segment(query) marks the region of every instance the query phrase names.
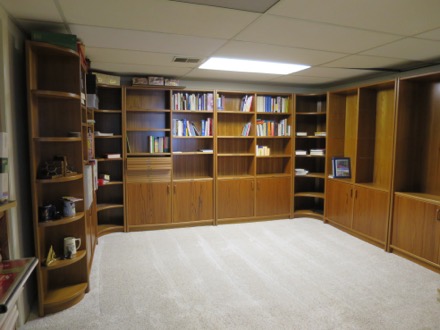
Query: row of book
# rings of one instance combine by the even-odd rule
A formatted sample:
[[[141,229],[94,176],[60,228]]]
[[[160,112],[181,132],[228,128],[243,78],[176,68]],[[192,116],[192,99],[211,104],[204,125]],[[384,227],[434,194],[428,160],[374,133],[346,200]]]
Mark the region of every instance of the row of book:
[[[289,98],[285,97],[277,96],[278,97],[268,96],[257,96],[257,112],[265,112],[284,113],[288,113],[289,111]]]
[[[246,123],[243,127],[241,135],[244,136],[249,136],[250,132],[251,124],[249,121],[248,123]]]
[[[179,92],[174,94],[172,98],[172,110],[186,110],[207,111],[213,111],[214,107],[214,97],[213,93],[183,93]]]
[[[310,149],[309,153],[307,150],[297,150],[299,149],[295,150],[295,155],[306,156],[306,155],[315,156],[324,156],[325,154],[325,149]]]
[[[173,119],[173,127],[172,132],[173,136],[212,136],[212,118],[208,118],[202,120],[199,122],[190,121],[186,119]]]
[[[241,98],[241,101],[238,110],[244,112],[252,112],[253,95],[246,95]],[[225,104],[226,100],[225,95],[217,94],[216,101],[217,106],[217,110],[231,110],[233,111],[238,109],[225,109]]]
[[[256,155],[259,156],[270,156],[270,147],[266,146],[258,145],[256,145]]]
[[[161,137],[153,136],[147,136],[148,141],[147,148],[147,152],[150,153],[166,153],[170,152],[170,141],[169,137],[165,136]]]
[[[284,119],[278,122],[271,120],[269,120],[257,119],[256,125],[257,131],[257,136],[290,136],[291,132],[291,126],[287,124],[287,119]]]

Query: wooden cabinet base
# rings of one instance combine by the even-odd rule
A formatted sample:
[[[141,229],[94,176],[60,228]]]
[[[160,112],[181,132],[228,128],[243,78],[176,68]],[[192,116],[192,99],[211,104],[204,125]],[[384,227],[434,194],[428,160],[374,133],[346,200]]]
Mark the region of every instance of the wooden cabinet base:
[[[66,309],[76,304],[82,300],[88,287],[87,282],[78,284],[63,288],[62,289],[52,290],[47,293],[46,298],[43,305],[44,310],[42,316],[48,314],[55,313]]]

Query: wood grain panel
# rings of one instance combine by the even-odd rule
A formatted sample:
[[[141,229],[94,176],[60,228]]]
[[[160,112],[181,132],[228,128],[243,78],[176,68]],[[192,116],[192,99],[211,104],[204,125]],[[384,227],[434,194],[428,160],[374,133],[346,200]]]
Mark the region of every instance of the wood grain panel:
[[[198,221],[207,220],[214,220],[213,185],[213,180],[207,181],[174,182],[173,186],[173,223]]]
[[[233,179],[229,180],[219,180],[217,183],[217,201],[218,201],[217,205],[218,219],[249,217],[254,216],[255,187],[255,183],[254,179]]]
[[[327,180],[326,185],[325,213],[325,217],[329,220],[343,226],[347,228],[351,228],[352,210],[353,196],[353,189],[352,185],[347,183],[335,180]]]
[[[276,215],[289,214],[291,209],[290,200],[291,182],[290,177],[278,177],[274,178],[261,178],[257,179],[256,202],[256,215],[261,216]]]

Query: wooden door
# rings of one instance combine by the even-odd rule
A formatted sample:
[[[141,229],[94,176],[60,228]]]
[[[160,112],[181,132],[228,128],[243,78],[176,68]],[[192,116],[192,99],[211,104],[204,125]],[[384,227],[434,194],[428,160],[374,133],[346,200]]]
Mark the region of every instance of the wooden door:
[[[388,192],[362,187],[356,187],[354,193],[353,220],[351,228],[374,239],[379,241],[380,243],[385,244],[386,242],[386,236],[388,221],[388,214],[389,196]]]
[[[218,190],[218,202],[217,206],[219,219],[250,217],[254,217],[254,202],[255,198],[254,189],[254,179],[229,179],[227,180],[219,180],[217,184]]]
[[[290,215],[290,204],[291,196],[290,177],[275,177],[273,178],[263,178],[257,179],[256,202],[256,216],[281,215]]]
[[[175,182],[173,185],[173,223],[186,222],[190,222],[204,220],[214,220],[213,195],[213,180],[207,181],[197,181]]]
[[[127,183],[126,188],[128,226],[138,226],[148,224],[158,224],[171,223],[171,184],[168,182],[157,182],[153,183]]]
[[[440,236],[440,221],[438,221],[440,205],[426,202],[405,196],[395,195],[393,215],[392,237],[391,246],[410,253],[414,255],[435,263],[439,264]]]
[[[326,206],[325,210],[326,218],[330,221],[351,229],[353,191],[353,187],[351,184],[340,181],[334,180],[327,180],[326,195]]]

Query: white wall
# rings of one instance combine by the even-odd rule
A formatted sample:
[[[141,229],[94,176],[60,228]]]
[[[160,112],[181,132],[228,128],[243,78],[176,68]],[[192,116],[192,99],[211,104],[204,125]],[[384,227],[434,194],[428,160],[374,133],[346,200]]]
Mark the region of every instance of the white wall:
[[[25,53],[24,44],[25,36],[12,22],[4,10],[0,8],[0,116],[1,130],[9,133],[9,186],[10,200],[17,200],[17,207],[10,210],[9,218],[9,243],[10,255],[12,259],[34,256],[33,231],[30,192],[29,186],[30,182],[28,167],[29,161],[28,142],[27,105],[26,94]],[[18,324],[23,324],[29,313],[32,304],[36,296],[35,279],[31,277],[18,303],[20,315]]]

